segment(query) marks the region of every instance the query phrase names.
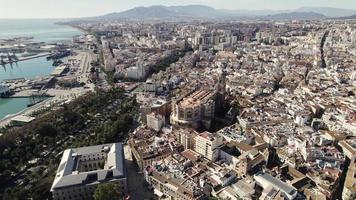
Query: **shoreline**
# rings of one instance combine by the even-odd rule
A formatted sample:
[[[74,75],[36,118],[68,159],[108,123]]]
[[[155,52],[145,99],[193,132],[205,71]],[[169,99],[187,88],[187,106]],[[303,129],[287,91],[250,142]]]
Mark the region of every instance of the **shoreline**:
[[[0,99],[15,99],[18,98],[16,99],[23,98],[30,98],[33,96],[9,96],[7,97],[1,97]],[[56,96],[51,95],[47,95],[47,94],[40,97],[44,97],[51,98]]]
[[[18,112],[13,114],[9,114],[4,117],[5,118],[0,119],[0,128],[7,126],[11,121],[11,119],[17,116],[25,114],[27,112],[32,112],[36,109],[40,107],[51,100],[52,100],[52,98],[48,98],[30,107],[28,107]]]
[[[74,25],[71,25],[67,24],[69,25],[65,25],[63,26],[67,26],[77,30],[85,34],[90,34],[90,32],[89,31],[82,28],[78,26]]]
[[[49,101],[54,98],[56,97],[51,95],[45,95],[49,98],[45,100],[34,105],[30,107],[26,107],[20,111],[14,113],[10,113],[5,116],[4,118],[0,119],[0,127],[2,127],[6,125],[10,122],[12,118],[30,111],[33,110]],[[84,33],[88,33],[87,31],[78,27],[64,24],[62,25],[58,24],[54,21],[52,21],[52,24],[56,24],[54,25],[69,27],[80,32],[80,34],[76,34],[65,40],[57,41],[54,42],[68,42],[72,43],[73,41],[73,37]],[[11,62],[7,62],[0,66],[5,66],[11,64],[12,64],[23,61],[30,60],[51,55],[50,51],[49,53],[42,53],[42,54],[24,58],[20,58],[19,60]],[[4,98],[0,98],[0,102],[1,100],[2,99],[7,100],[12,99],[29,98],[31,97],[23,96],[9,96],[11,97]],[[24,79],[27,80],[33,80],[33,78],[28,78],[30,79]],[[43,43],[52,43],[47,41]],[[6,79],[4,80],[0,80],[0,82],[5,81]],[[33,37],[35,36],[30,36]]]

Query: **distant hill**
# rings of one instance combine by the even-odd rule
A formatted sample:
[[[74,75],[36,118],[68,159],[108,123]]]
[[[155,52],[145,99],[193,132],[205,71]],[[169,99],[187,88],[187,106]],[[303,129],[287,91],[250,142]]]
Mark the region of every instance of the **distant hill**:
[[[328,17],[344,17],[354,15],[356,15],[356,9],[343,9],[339,8],[323,7],[303,7],[298,9],[295,11],[302,12],[313,12],[317,13],[322,14]]]
[[[205,18],[224,17],[230,15],[215,9],[207,6],[197,5],[190,5],[188,6],[160,6],[142,7],[138,7],[125,11],[118,13],[113,13],[99,17],[106,19],[156,19],[154,18],[161,19],[171,19],[188,17],[189,18],[193,17],[194,18]]]
[[[283,13],[272,15],[262,16],[263,19],[274,20],[314,20],[323,19],[327,17],[325,15],[313,12],[292,12],[290,13]]]
[[[352,16],[341,17],[335,18],[333,19],[342,20],[351,20],[356,19],[356,15],[352,15]]]
[[[272,10],[268,9],[264,10],[221,10],[228,13],[237,15],[242,16],[263,16],[280,14],[285,13],[304,12],[308,13],[311,12],[321,14],[331,18],[336,17],[343,17],[347,16],[356,15],[356,9],[343,9],[339,8],[323,7],[302,7],[297,9],[291,10]]]
[[[219,10],[221,11],[228,14],[236,16],[249,17],[263,16],[270,15],[292,12],[293,11],[283,10],[242,10],[244,9],[236,10],[232,10],[222,9],[224,10]]]
[[[165,20],[183,20],[206,19],[236,19],[247,18],[251,19],[288,20],[306,20],[330,18],[351,16],[352,15],[356,15],[356,10],[324,7],[304,7],[294,10],[223,10],[219,10],[208,6],[200,5],[172,6],[167,6],[157,5],[159,6],[141,7],[137,7],[122,12],[112,13],[102,16],[87,18],[83,18],[78,20],[150,20],[154,19]]]

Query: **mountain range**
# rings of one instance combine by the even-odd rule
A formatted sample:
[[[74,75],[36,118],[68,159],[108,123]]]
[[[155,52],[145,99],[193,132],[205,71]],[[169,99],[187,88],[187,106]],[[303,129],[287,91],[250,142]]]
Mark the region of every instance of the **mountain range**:
[[[356,15],[356,9],[347,9],[324,7],[304,7],[293,10],[222,10],[213,8],[208,6],[200,5],[172,6],[167,6],[157,5],[159,6],[141,7],[137,7],[121,12],[112,13],[102,16],[86,18],[88,20],[153,20],[151,19],[168,20],[193,19],[232,19],[241,18],[275,20],[308,20],[330,18],[341,18]]]
[[[344,20],[355,20],[356,19],[356,15],[351,15],[353,16],[341,17],[335,19]]]
[[[100,17],[107,19],[152,19],[156,18],[161,19],[169,19],[190,17],[195,18],[207,18],[222,17],[226,17],[230,15],[230,14],[222,12],[211,7],[199,5],[192,5],[188,6],[158,6],[142,7],[138,7],[125,11],[117,13],[111,13]]]

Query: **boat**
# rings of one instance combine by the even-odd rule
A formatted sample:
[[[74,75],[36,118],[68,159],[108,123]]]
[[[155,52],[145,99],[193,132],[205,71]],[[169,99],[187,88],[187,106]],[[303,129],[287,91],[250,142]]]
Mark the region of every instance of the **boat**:
[[[58,59],[59,60],[54,60],[53,64],[51,64],[55,67],[59,66],[59,65],[63,64],[63,61],[62,61]]]
[[[71,55],[72,52],[69,50],[65,50],[61,51],[54,53],[46,58],[48,59],[46,60],[57,60]]]

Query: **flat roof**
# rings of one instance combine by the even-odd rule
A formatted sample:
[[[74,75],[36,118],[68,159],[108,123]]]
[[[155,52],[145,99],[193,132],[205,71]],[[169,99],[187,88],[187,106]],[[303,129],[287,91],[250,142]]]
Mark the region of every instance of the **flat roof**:
[[[57,67],[56,67],[51,74],[51,75],[56,76],[60,76],[64,71],[67,67],[68,66],[62,65]]]
[[[283,192],[289,195],[292,195],[296,193],[297,192],[295,188],[280,180],[267,173],[260,173],[255,175],[254,174],[254,178],[257,182],[262,181],[269,184],[270,185],[276,189],[278,189]]]
[[[32,117],[31,117],[23,115],[19,115],[15,117],[10,120],[16,122],[21,122],[28,123],[34,120],[36,118]]]

